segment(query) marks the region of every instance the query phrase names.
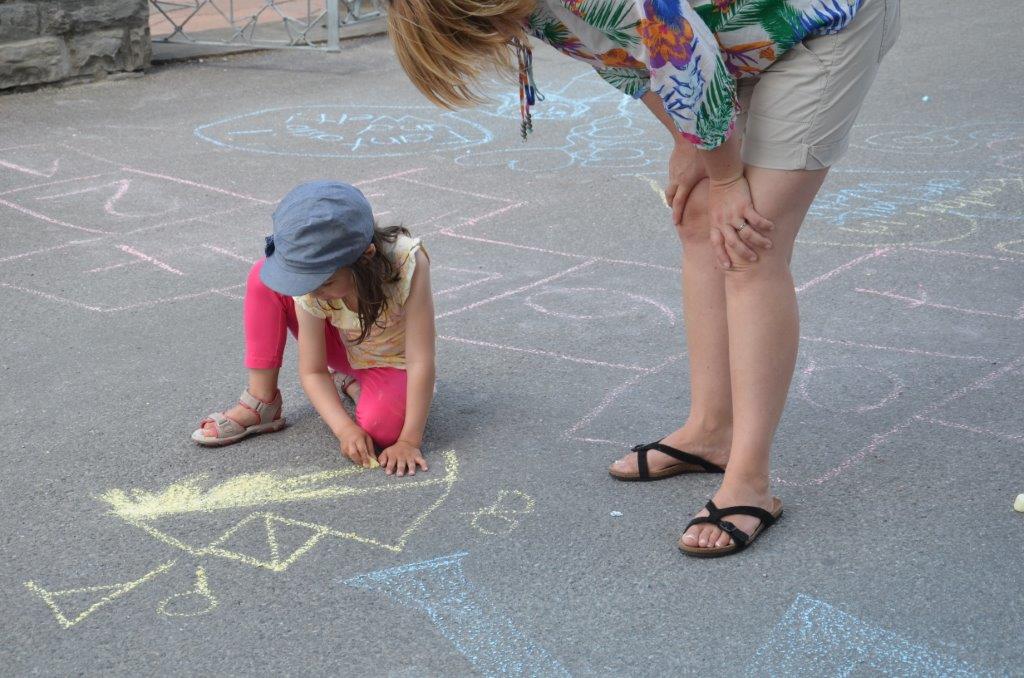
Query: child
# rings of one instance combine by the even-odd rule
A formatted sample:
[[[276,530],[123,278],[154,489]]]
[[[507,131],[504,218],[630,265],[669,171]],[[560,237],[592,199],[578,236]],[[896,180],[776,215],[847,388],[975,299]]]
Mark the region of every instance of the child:
[[[368,202],[359,190],[341,182],[317,181],[299,185],[284,197],[273,215],[274,234],[267,238],[266,257],[251,267],[244,303],[245,364],[249,371],[248,386],[233,409],[204,418],[191,438],[203,446],[229,445],[253,434],[277,431],[284,427],[281,394],[277,387],[287,330],[298,338],[300,381],[311,402],[338,439],[342,454],[367,469],[377,462],[375,445],[383,449],[378,460],[388,473],[415,475],[417,467],[428,470],[420,448],[435,379],[435,343],[434,314],[429,277],[429,258],[421,243],[401,227],[378,228]],[[354,422],[342,406],[338,388],[356,403]]]

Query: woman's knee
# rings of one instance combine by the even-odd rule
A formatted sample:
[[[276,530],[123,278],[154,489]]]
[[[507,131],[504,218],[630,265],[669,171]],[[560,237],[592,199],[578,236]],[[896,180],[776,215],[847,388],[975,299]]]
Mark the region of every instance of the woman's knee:
[[[681,223],[676,226],[679,238],[684,244],[691,243],[703,245],[707,242],[709,226],[708,219],[708,191],[709,183],[708,179],[703,179],[691,190],[683,211]]]

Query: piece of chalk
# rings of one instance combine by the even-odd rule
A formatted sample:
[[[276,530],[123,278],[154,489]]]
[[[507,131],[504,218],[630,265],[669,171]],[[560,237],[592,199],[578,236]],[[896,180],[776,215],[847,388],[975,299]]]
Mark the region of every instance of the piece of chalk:
[[[928,102],[930,99],[930,97],[926,95],[921,98],[922,102]]]
[[[370,458],[369,467],[370,469],[379,468],[380,466],[379,462],[378,461],[375,457],[371,456]]]
[[[623,516],[623,513],[619,511],[614,511],[610,512],[610,517],[619,517]]]
[[[1014,502],[1014,510],[1020,512],[1024,513],[1024,493],[1022,493],[1017,496]]]

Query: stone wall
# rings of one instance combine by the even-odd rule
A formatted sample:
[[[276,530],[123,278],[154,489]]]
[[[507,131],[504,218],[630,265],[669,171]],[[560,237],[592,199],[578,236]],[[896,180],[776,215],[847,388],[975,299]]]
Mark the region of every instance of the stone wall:
[[[139,70],[148,67],[151,55],[147,0],[0,0],[0,89],[75,79],[89,79],[109,73]]]

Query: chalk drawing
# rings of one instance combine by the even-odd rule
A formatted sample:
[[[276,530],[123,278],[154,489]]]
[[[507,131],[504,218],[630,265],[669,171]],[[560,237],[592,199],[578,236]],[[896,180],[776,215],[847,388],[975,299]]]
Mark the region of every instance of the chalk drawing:
[[[218,605],[220,601],[210,591],[205,570],[202,566],[196,568],[196,581],[193,588],[182,593],[175,594],[161,601],[157,607],[157,612],[164,615],[174,617],[190,617],[199,616],[213,611]]]
[[[437,508],[445,502],[458,478],[458,460],[453,450],[441,453],[445,469],[443,477],[397,482],[380,475],[380,482],[370,485],[355,485],[347,483],[373,471],[354,467],[308,474],[290,475],[268,472],[240,475],[207,488],[205,476],[187,478],[157,491],[111,489],[97,497],[111,507],[113,514],[159,541],[196,557],[213,556],[277,572],[283,572],[323,539],[329,537],[347,540],[397,553],[403,550],[408,539]],[[426,509],[418,513],[399,535],[389,541],[320,523],[293,519],[280,515],[279,511],[293,503],[392,493],[420,492],[426,490],[428,500],[434,491],[438,495]],[[265,508],[278,505],[277,511],[258,510],[246,516],[209,543],[193,543],[195,536],[187,529],[167,525],[169,518],[229,512],[233,509]],[[292,548],[282,550],[277,534],[285,529],[290,532]],[[258,546],[259,555],[240,549]]]
[[[913,123],[885,123],[856,125],[858,137],[850,143],[854,147],[886,153],[925,155],[946,155],[972,150],[983,144],[1024,137],[1024,123],[1017,120],[1002,122],[972,122],[959,125],[947,126]]]
[[[263,154],[311,157],[337,157],[352,158],[405,156],[442,151],[458,150],[490,142],[493,136],[490,131],[458,114],[427,106],[348,105],[312,105],[265,109],[220,120],[197,127],[194,132],[198,138],[221,147]]]
[[[489,272],[476,269],[469,269],[440,265],[431,265],[431,272],[442,272],[451,271],[462,277],[468,276],[472,276],[477,279],[468,282],[456,284],[436,290],[432,293],[435,298],[473,287],[482,284],[495,280],[502,279],[502,274],[494,272]]]
[[[475,670],[487,676],[569,676],[569,672],[545,650],[532,641],[467,580],[462,564],[467,553],[463,552],[374,572],[343,580],[344,585],[372,592],[383,593],[401,605],[424,612],[439,630],[470,663]]]
[[[533,294],[524,300],[524,304],[538,313],[573,320],[592,320],[621,317],[635,314],[640,303],[652,305],[670,325],[675,325],[676,319],[674,312],[663,304],[653,299],[640,295],[619,290],[593,287],[553,287]],[[578,307],[587,305],[586,299],[590,298],[592,306],[596,302],[607,309],[588,313],[576,313],[549,308],[552,303],[558,303],[559,297],[563,306]],[[627,305],[622,299],[616,300],[615,296],[633,302]]]
[[[174,566],[177,560],[169,560],[135,580],[121,583],[60,590],[47,590],[32,580],[25,583],[26,588],[44,601],[51,611],[62,628],[69,629],[82,621],[98,610],[156,577]],[[89,600],[90,594],[98,594],[92,598],[97,598],[83,610],[73,612],[62,606],[60,598],[74,599],[80,603],[83,597]]]
[[[954,657],[939,653],[905,639],[890,631],[869,624],[824,602],[800,593],[746,668],[747,676],[829,676],[874,675],[901,676],[917,675],[974,677],[982,674],[976,668]]]
[[[519,490],[501,490],[494,504],[480,509],[472,513],[471,525],[480,532],[487,535],[509,534],[519,526],[518,516],[534,513],[535,503],[532,497]]]
[[[118,205],[131,188],[132,179],[128,178],[116,180],[60,193],[36,196],[34,200],[55,200],[97,192],[110,192],[111,187],[115,189],[104,203],[104,211],[111,216],[132,218],[161,216],[177,210],[179,206],[178,200],[172,198],[170,204],[156,210],[150,209],[144,212],[124,212],[118,210]]]
[[[947,311],[969,315],[973,315],[1015,320],[1024,320],[1024,305],[1008,313],[1004,313],[940,303],[932,301],[929,294],[923,285],[919,284],[916,296],[910,296],[890,291],[884,291],[858,287],[854,289],[858,293],[891,299],[897,301],[903,302],[908,309],[919,308],[926,308]]]
[[[532,348],[514,346],[464,338],[448,335],[437,335],[439,340],[495,349],[517,353],[522,353],[540,356],[582,364],[647,373],[651,369],[639,365],[612,363],[555,352]]]
[[[575,77],[560,90],[545,92],[546,100],[537,110],[550,108],[546,113],[536,112],[533,117],[541,121],[546,114],[551,120],[568,119],[581,119],[580,123],[571,128],[565,137],[554,145],[542,145],[548,134],[553,134],[556,128],[531,138],[531,144],[514,143],[504,149],[483,151],[472,149],[454,159],[458,165],[473,167],[503,166],[514,171],[531,172],[552,172],[574,166],[603,170],[641,170],[664,164],[667,135],[661,130],[649,131],[648,113],[632,99],[614,91],[577,99],[565,96],[561,92],[574,86],[581,77],[592,79],[592,73]],[[511,97],[507,95],[494,114],[504,116],[511,106]],[[637,111],[641,111],[642,117],[634,117]],[[600,107],[601,111],[591,110]]]
[[[896,399],[905,387],[901,379],[890,371],[860,364],[836,365],[820,365],[815,359],[810,359],[806,367],[801,371],[797,381],[797,393],[802,400],[818,408],[834,413],[862,414],[882,408]],[[881,393],[877,400],[847,404],[823,402],[821,396],[812,396],[815,380],[823,380],[825,384],[834,389],[834,384],[856,384],[859,390],[875,391]],[[875,376],[874,383],[863,385],[865,375]],[[833,394],[832,399],[837,399]]]
[[[1010,254],[1024,256],[1024,239],[1015,240],[1007,241],[996,244],[995,248],[1000,251]]]

